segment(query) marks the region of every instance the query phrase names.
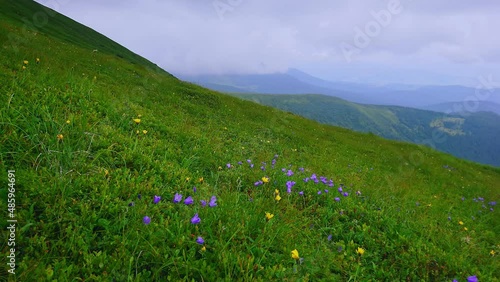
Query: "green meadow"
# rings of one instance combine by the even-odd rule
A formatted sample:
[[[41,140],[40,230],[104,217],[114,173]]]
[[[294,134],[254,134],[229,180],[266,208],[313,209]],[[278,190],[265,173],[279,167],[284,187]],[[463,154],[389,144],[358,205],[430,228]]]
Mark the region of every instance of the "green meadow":
[[[275,109],[212,91],[177,79],[152,63],[88,28],[28,0],[10,1],[0,0],[0,206],[3,215],[0,223],[1,277],[8,281],[450,281],[475,276],[481,281],[500,281],[500,193],[500,169],[463,160],[428,148],[326,125]],[[8,264],[8,198],[15,199],[15,275]],[[15,192],[10,191],[8,172],[14,170]]]

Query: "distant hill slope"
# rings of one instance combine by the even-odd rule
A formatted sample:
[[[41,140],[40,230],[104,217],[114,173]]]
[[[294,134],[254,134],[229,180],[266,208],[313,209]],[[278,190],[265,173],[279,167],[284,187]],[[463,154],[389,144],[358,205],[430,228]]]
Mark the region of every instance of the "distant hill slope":
[[[444,103],[426,106],[427,107],[423,107],[428,110],[446,113],[456,113],[479,112],[483,111],[484,112],[491,112],[500,115],[500,104],[492,102],[482,101],[465,101],[463,102],[454,102]]]
[[[317,78],[294,68],[280,74],[265,74],[255,75],[251,74],[241,75],[209,75],[179,76],[181,79],[206,86],[212,89],[220,91],[238,93],[285,94],[321,94],[341,98],[355,103],[382,105],[392,105],[425,109],[430,105],[448,103],[457,101],[461,104],[471,100],[482,102],[500,103],[500,89],[490,89],[491,85],[479,85],[481,89],[453,85],[447,86],[388,85],[384,86],[345,82],[333,82]],[[232,90],[225,87],[232,86]]]
[[[0,208],[4,215],[0,221],[1,278],[7,281],[449,281],[475,275],[482,281],[496,281],[500,275],[499,245],[500,219],[498,212],[500,169],[467,161],[426,147],[323,124],[273,108],[220,93],[180,80],[101,35],[32,1],[24,0],[0,0]],[[34,26],[30,23],[35,16],[49,20]],[[448,125],[443,121],[435,126]]]
[[[446,115],[441,113],[410,108],[391,106],[382,106],[355,104],[338,98],[321,95],[282,95],[234,94],[233,95],[262,104],[271,106],[313,119],[326,124],[330,124],[364,132],[370,132],[387,138],[429,145],[439,150],[450,153],[458,157],[496,166],[500,166],[500,148],[497,143],[500,138],[500,116],[492,113],[483,112],[464,115]]]

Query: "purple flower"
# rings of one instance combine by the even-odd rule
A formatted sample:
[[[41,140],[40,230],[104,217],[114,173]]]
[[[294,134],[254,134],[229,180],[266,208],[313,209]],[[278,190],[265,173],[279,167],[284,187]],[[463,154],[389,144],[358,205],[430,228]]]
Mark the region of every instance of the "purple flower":
[[[318,195],[322,195],[320,194],[322,193],[320,189],[317,193]]]
[[[465,199],[465,197],[460,198],[462,199],[463,202]]]
[[[489,205],[494,206],[497,204],[496,201],[493,201],[489,202]]]
[[[312,174],[310,178],[310,179],[315,180],[317,180],[317,178],[316,174]]]
[[[191,223],[194,224],[199,224],[201,221],[200,216],[199,218],[198,213],[196,213],[191,220]]]
[[[300,172],[303,172],[304,170],[303,166],[302,168],[301,166],[299,169]]]
[[[259,168],[263,171],[265,171],[265,166],[262,166]]]
[[[310,179],[311,178],[307,177],[302,180],[307,183]]]
[[[282,172],[286,172],[286,168],[282,168],[282,170],[281,168]]]
[[[158,204],[156,203],[160,202],[161,198],[160,196],[155,195],[154,198],[154,204]]]
[[[204,207],[206,206],[207,202],[204,200],[200,200],[201,206]]]
[[[289,195],[292,191],[291,192],[291,187],[287,187],[287,192]]]
[[[253,168],[254,166],[254,164],[250,164],[250,168]]]
[[[217,206],[217,202],[216,204],[217,199],[216,196],[212,196],[208,205],[210,206],[208,207],[213,207]]]
[[[300,190],[299,195],[303,196],[305,194],[303,193],[305,192],[301,191]]]
[[[478,197],[479,202],[480,201],[484,201],[484,198],[480,197]]]
[[[190,196],[188,197],[184,200],[184,204],[187,205],[192,205],[194,202],[193,198]]]
[[[247,163],[251,164],[249,163],[253,162],[249,159],[247,161]]]
[[[290,177],[290,176],[294,175],[294,174],[292,170],[288,170],[286,175]]]
[[[197,189],[194,185],[193,187],[193,193],[196,193],[197,191]]]
[[[335,197],[334,200],[338,202],[340,201],[340,198],[339,197]]]
[[[347,197],[349,195],[348,192],[344,192],[343,195],[345,197]]]
[[[231,168],[231,164],[229,163],[227,163],[226,166],[229,170]]]
[[[146,216],[144,216],[143,219],[143,223],[146,225],[150,224],[151,220],[150,217]]]
[[[325,193],[329,193],[329,190],[327,189],[324,190]]]
[[[130,206],[130,207],[135,205],[133,201],[129,203],[128,206]]]
[[[457,279],[453,279],[452,282],[458,282],[458,280]]]
[[[205,241],[204,240],[201,236],[198,236],[196,240],[196,244],[197,243],[201,245],[203,245]]]
[[[182,199],[183,196],[180,194],[176,193],[174,196],[173,202],[175,203],[179,203]]]
[[[141,194],[138,194],[138,199],[141,199],[142,198]]]
[[[478,278],[474,275],[475,276],[471,276],[467,277],[467,281],[470,282],[478,282]]]
[[[238,163],[238,165],[242,165],[243,164],[240,160]]]
[[[339,253],[342,252],[343,249],[341,245],[340,247],[339,245],[338,250]]]
[[[330,241],[332,240],[332,235],[330,235],[332,234],[328,235],[327,240]]]
[[[343,191],[342,187],[339,187],[338,190],[339,192],[343,192]]]
[[[254,186],[258,186],[263,184],[263,182],[262,181],[258,181],[254,183]]]

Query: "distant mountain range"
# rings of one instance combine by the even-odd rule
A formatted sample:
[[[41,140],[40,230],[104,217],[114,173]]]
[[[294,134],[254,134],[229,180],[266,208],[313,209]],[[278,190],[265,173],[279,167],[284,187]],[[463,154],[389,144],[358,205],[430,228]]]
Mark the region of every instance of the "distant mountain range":
[[[449,115],[431,111],[395,106],[365,105],[349,102],[339,98],[322,95],[283,95],[243,94],[232,94],[232,95],[262,104],[271,106],[300,115],[327,124],[339,126],[363,132],[370,132],[386,138],[428,145],[438,150],[452,154],[458,157],[490,165],[500,166],[500,148],[497,143],[500,138],[500,115],[487,112],[470,113],[466,115],[458,114]]]
[[[332,82],[315,77],[296,69],[290,69],[286,73],[268,74],[234,75],[198,75],[194,76],[176,75],[181,79],[195,83],[211,89],[228,93],[290,94],[320,94],[337,97],[356,103],[379,105],[392,105],[416,108],[450,113],[455,112],[467,112],[488,111],[500,114],[500,89],[482,89],[478,92],[475,88],[460,86],[421,86],[398,84],[381,86],[348,82]]]

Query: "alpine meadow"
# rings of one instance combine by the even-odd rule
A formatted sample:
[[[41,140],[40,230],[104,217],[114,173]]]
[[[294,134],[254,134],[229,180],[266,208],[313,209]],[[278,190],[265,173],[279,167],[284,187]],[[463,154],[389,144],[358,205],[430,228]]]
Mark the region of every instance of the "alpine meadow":
[[[463,160],[427,147],[384,139],[374,135],[322,124],[296,115],[210,90],[178,79],[159,67],[89,28],[30,0],[0,0],[0,204],[2,211],[0,244],[2,253],[0,275],[4,281],[446,281],[459,280],[500,281],[500,218],[497,203],[500,199],[500,169]],[[16,228],[10,230],[14,218]]]

